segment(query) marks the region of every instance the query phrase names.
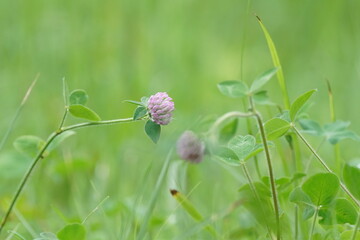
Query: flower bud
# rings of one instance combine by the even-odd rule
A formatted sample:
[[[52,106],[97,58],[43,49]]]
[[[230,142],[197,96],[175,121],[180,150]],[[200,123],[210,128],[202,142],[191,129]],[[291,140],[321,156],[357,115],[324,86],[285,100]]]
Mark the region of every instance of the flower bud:
[[[205,150],[205,144],[198,138],[194,132],[190,131],[185,131],[180,137],[177,142],[177,152],[181,159],[186,160],[192,163],[198,163],[202,161],[203,159],[204,154]]]
[[[172,119],[172,113],[174,110],[174,101],[173,103],[171,96],[170,98],[166,92],[159,92],[154,95],[150,96],[149,100],[148,101],[148,111],[153,122],[154,122],[160,125],[165,125],[169,124]]]

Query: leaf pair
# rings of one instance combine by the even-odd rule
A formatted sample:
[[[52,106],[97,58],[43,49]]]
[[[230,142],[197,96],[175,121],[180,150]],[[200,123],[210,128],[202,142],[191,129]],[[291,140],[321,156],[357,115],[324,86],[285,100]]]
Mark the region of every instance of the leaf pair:
[[[250,135],[243,136],[240,135],[233,137],[229,142],[227,147],[221,147],[217,150],[216,155],[219,156],[221,160],[230,165],[236,166],[240,166],[241,162],[243,162],[251,158],[260,152],[263,151],[263,145],[261,144],[257,144],[256,141],[255,137],[254,137]]]
[[[258,103],[267,104],[272,104],[268,99],[266,93],[266,91],[263,91],[256,93],[257,89],[258,90],[262,87],[274,76],[278,69],[279,68],[273,68],[265,72],[256,78],[250,87],[249,88],[245,82],[237,81],[225,81],[218,84],[218,88],[223,95],[233,98],[240,98],[254,95],[254,100],[260,102]]]
[[[69,99],[69,104],[68,109],[71,114],[75,117],[76,117],[92,121],[100,121],[101,119],[98,114],[91,109],[85,106],[88,100],[88,96],[86,92],[84,90],[78,89],[79,90],[75,90],[70,94]]]
[[[77,223],[73,223],[67,225],[60,230],[55,236],[55,234],[50,232],[46,232],[40,233],[40,237],[33,240],[75,240],[73,239],[80,240],[85,240],[86,238],[86,232],[85,227],[81,224]]]
[[[332,144],[336,144],[340,141],[346,139],[351,139],[356,141],[360,141],[360,136],[358,135],[354,132],[347,129],[350,124],[350,122],[338,121],[321,126],[318,122],[308,119],[301,119],[299,122],[301,126],[305,133],[316,136],[320,136],[325,137],[327,141],[328,141]]]
[[[328,225],[335,224],[334,220],[339,224],[349,223],[351,224],[355,224],[357,217],[357,212],[353,205],[347,199],[341,198],[336,198],[338,192],[340,188],[340,182],[337,176],[332,173],[320,173],[312,176],[300,187],[294,189],[290,195],[289,200],[303,207],[304,207],[303,218],[306,219],[310,218],[315,212],[315,208],[319,208],[319,216],[322,217],[319,222],[321,224],[326,224]]]

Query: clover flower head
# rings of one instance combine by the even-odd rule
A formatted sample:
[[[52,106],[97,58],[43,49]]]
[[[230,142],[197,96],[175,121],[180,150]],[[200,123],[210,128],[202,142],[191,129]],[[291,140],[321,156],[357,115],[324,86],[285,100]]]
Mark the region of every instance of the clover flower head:
[[[203,159],[204,154],[205,150],[205,146],[204,142],[200,140],[194,132],[190,131],[185,131],[180,137],[177,142],[177,152],[181,159],[186,160],[192,163],[200,163]]]
[[[175,109],[174,104],[171,97],[170,98],[166,92],[159,92],[154,95],[150,96],[147,106],[152,121],[160,125],[166,125],[170,123],[172,119],[172,113]]]

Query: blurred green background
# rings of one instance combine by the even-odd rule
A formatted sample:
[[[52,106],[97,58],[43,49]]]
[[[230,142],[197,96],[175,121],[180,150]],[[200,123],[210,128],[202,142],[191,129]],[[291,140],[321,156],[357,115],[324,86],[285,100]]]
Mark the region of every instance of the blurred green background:
[[[10,226],[14,227],[20,222],[18,231],[29,237],[32,231],[23,226],[27,222],[35,232],[50,231],[56,232],[64,223],[57,211],[70,218],[84,218],[106,195],[111,196],[106,205],[110,212],[98,213],[90,220],[94,239],[120,239],[128,225],[127,212],[134,198],[141,196],[141,205],[145,206],[168,150],[182,131],[196,128],[199,119],[209,116],[217,116],[230,110],[242,109],[242,103],[221,96],[216,87],[217,83],[226,80],[241,80],[249,82],[257,75],[273,66],[266,42],[254,14],[259,15],[270,32],[275,43],[281,60],[291,99],[313,87],[319,90],[309,111],[311,117],[323,123],[330,121],[325,79],[331,82],[335,98],[336,113],[339,119],[352,121],[352,129],[359,132],[360,72],[360,2],[355,0],[335,1],[313,0],[293,1],[286,0],[258,1],[211,0],[205,1],[183,0],[166,1],[162,0],[136,1],[132,0],[109,1],[83,0],[75,1],[63,0],[0,0],[0,84],[1,108],[0,131],[5,132],[26,90],[38,72],[40,77],[3,151],[1,161],[0,213],[2,214],[29,161],[15,154],[11,142],[19,135],[36,135],[46,138],[58,125],[63,112],[62,85],[61,79],[65,77],[71,89],[84,88],[90,95],[89,106],[98,112],[103,120],[131,116],[135,107],[121,102],[126,99],[136,100],[159,91],[167,91],[175,100],[176,110],[174,122],[164,128],[161,141],[156,146],[143,134],[143,123],[127,124],[79,130],[77,135],[63,144],[59,151],[43,161],[36,171],[18,205],[25,220],[14,217]],[[235,199],[239,182],[224,169],[209,160],[197,166],[189,166],[187,187],[181,190],[188,192],[196,185],[192,198],[202,212],[209,214],[225,208]],[[167,191],[168,183],[164,187],[155,214],[161,222],[175,212],[176,204]],[[168,239],[192,224],[185,221],[180,224],[166,223],[158,239]],[[345,149],[342,153],[346,160],[360,155],[360,149],[357,143],[346,141],[340,145]],[[275,79],[267,85],[271,99],[281,104],[280,90]],[[332,155],[324,147],[323,156]],[[169,178],[178,181],[174,172]],[[149,175],[144,174],[150,164]],[[183,172],[186,165],[179,164]]]

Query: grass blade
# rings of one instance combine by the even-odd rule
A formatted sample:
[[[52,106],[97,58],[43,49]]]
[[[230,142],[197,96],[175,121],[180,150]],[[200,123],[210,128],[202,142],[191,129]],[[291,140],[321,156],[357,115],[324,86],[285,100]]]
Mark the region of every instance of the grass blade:
[[[170,161],[172,153],[172,150],[170,150],[164,163],[158,178],[154,189],[151,196],[150,202],[143,219],[142,223],[140,227],[139,233],[136,238],[137,240],[141,240],[145,239],[145,237],[150,218],[155,207],[155,204],[159,195],[159,192],[162,184],[166,175]]]
[[[262,22],[262,20],[257,16],[256,16],[259,23],[262,29],[264,34],[270,51],[274,66],[278,68],[277,75],[278,81],[282,92],[284,104],[285,108],[288,109],[290,108],[290,102],[287,90],[287,88],[279,57],[278,56],[276,48],[274,43],[268,31]]]
[[[36,83],[40,75],[39,73],[38,73],[35,78],[32,82],[30,86],[27,90],[21,102],[21,103],[17,109],[13,118],[10,123],[9,128],[8,126],[7,130],[0,143],[0,151],[1,151],[5,144],[10,134],[14,127],[15,123],[19,116],[23,107],[28,99],[30,95],[32,90]]]

